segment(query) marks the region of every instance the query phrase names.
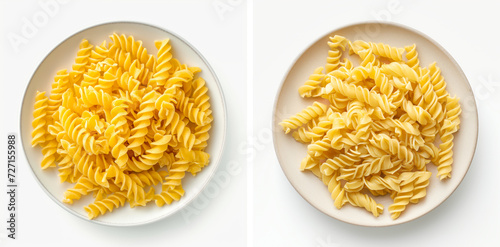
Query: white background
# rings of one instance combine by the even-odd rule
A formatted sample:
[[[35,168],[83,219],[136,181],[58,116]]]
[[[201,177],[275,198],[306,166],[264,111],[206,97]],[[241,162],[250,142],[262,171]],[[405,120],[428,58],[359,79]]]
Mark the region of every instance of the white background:
[[[307,4],[283,0],[275,1],[256,0],[254,6],[254,40],[254,95],[253,99],[255,159],[253,186],[254,194],[254,211],[253,233],[255,246],[316,246],[320,247],[361,246],[500,246],[500,191],[500,168],[497,157],[499,152],[500,128],[500,61],[498,57],[500,53],[500,30],[496,27],[500,20],[498,1],[411,1],[390,0],[380,1],[367,0],[359,1],[307,1]],[[409,26],[426,34],[443,46],[455,59],[464,71],[475,93],[479,114],[479,139],[474,160],[465,178],[456,191],[439,207],[422,217],[411,222],[390,227],[375,228],[356,226],[328,217],[311,206],[298,194],[287,180],[279,165],[270,139],[272,108],[279,85],[295,58],[314,41],[325,34],[346,25],[369,21],[389,21]]]
[[[2,111],[0,151],[1,160],[6,161],[6,137],[8,132],[19,133],[19,115],[22,97],[29,80],[38,65],[55,46],[74,33],[91,26],[105,22],[124,21],[138,21],[167,29],[181,36],[198,49],[211,65],[218,77],[226,99],[228,120],[227,126],[226,149],[216,174],[227,173],[230,163],[236,168],[228,183],[221,187],[212,181],[209,185],[219,193],[202,193],[208,200],[195,199],[188,207],[196,215],[190,215],[183,211],[158,222],[143,226],[122,228],[102,226],[79,219],[61,208],[46,195],[35,180],[22,152],[18,156],[18,239],[14,241],[6,238],[6,220],[7,206],[5,189],[1,189],[0,198],[0,246],[151,246],[159,244],[169,246],[197,246],[206,245],[229,246],[243,246],[246,242],[246,161],[243,155],[227,149],[245,142],[246,126],[245,118],[246,96],[240,89],[245,86],[246,48],[246,7],[244,3],[225,4],[223,9],[216,9],[213,4],[220,1],[66,1],[56,2],[52,0],[30,1],[2,1],[0,3],[0,63]],[[27,21],[36,26],[36,31],[23,36],[22,31]],[[13,34],[26,38],[23,44],[15,45],[7,38]],[[6,166],[0,166],[0,187],[5,188]],[[56,3],[49,8],[45,7],[48,3]]]
[[[148,1],[104,1],[73,1],[58,4],[59,8],[17,51],[7,38],[9,33],[20,34],[25,19],[30,20],[44,11],[38,1],[1,1],[0,5],[0,65],[2,109],[1,136],[5,137],[8,132],[19,133],[19,112],[22,95],[31,75],[47,53],[65,38],[82,29],[99,23],[122,20],[143,22],[169,29],[182,36],[198,49],[211,64],[218,76],[225,94],[228,111],[228,132],[225,152],[219,171],[226,171],[228,162],[236,162],[242,166],[241,173],[231,178],[229,186],[220,189],[218,196],[199,208],[199,215],[187,218],[180,213],[159,222],[145,226],[124,228],[106,227],[80,220],[57,206],[39,187],[29,169],[23,156],[19,155],[19,216],[18,241],[6,240],[4,222],[6,211],[5,192],[0,193],[0,246],[63,246],[116,245],[127,246],[160,244],[170,246],[244,246],[248,236],[255,246],[434,246],[500,246],[500,209],[499,181],[500,167],[495,159],[500,138],[500,96],[499,47],[500,33],[496,26],[500,21],[496,0],[473,4],[469,1],[372,1],[310,1],[299,5],[286,0],[274,1],[255,0],[249,19],[254,37],[249,42],[253,57],[246,57],[247,10],[245,1],[228,0]],[[325,216],[303,200],[286,179],[277,161],[270,137],[272,107],[279,84],[294,59],[312,42],[329,31],[345,25],[368,20],[391,21],[412,27],[426,34],[442,45],[458,62],[467,76],[475,93],[479,112],[479,139],[474,161],[463,182],[448,200],[428,214],[410,223],[386,228],[369,228],[350,225]],[[246,180],[245,158],[253,158],[253,180]],[[253,98],[246,98],[246,77],[253,78]],[[246,58],[251,59],[254,74],[245,74]],[[0,160],[5,161],[5,141],[0,141]],[[5,168],[0,168],[0,187],[5,185]],[[231,8],[217,10],[213,3],[224,3]],[[245,138],[247,128],[252,135],[250,140]],[[254,117],[247,120],[247,113]],[[247,220],[247,210],[251,217]]]

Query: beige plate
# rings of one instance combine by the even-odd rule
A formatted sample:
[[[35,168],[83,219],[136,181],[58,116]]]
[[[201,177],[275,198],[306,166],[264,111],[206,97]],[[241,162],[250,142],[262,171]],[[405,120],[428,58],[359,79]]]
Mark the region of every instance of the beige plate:
[[[88,28],[73,35],[65,40],[52,50],[42,62],[34,73],[24,95],[21,112],[21,138],[25,154],[37,180],[50,197],[59,205],[71,213],[83,219],[87,219],[87,214],[82,207],[92,202],[92,196],[86,196],[71,206],[61,202],[65,190],[73,186],[68,183],[59,184],[58,173],[56,169],[49,169],[42,171],[40,167],[42,156],[40,147],[31,148],[31,137],[34,100],[37,90],[49,93],[54,76],[58,70],[65,69],[70,70],[76,56],[80,41],[84,38],[94,45],[99,45],[105,40],[110,43],[109,35],[115,32],[120,34],[133,35],[136,40],[141,40],[150,53],[156,55],[157,50],[154,45],[154,41],[170,38],[173,56],[181,62],[191,66],[201,67],[202,71],[199,75],[205,79],[208,88],[214,120],[210,134],[209,144],[206,150],[210,155],[210,164],[206,167],[195,177],[188,175],[183,179],[183,186],[185,193],[181,200],[160,208],[150,202],[146,207],[138,207],[131,209],[127,203],[125,207],[119,208],[92,221],[96,223],[107,225],[124,226],[139,225],[149,223],[164,218],[177,212],[196,197],[207,184],[215,172],[222,154],[224,144],[226,127],[226,115],[224,99],[221,87],[215,74],[208,63],[198,51],[186,41],[174,33],[160,28],[145,24],[130,22],[117,22],[102,24]],[[35,205],[32,210],[36,210]]]
[[[304,199],[323,213],[342,221],[358,225],[371,226],[387,226],[407,222],[422,216],[436,207],[449,197],[458,186],[464,177],[471,163],[475,151],[478,133],[478,121],[476,105],[472,90],[466,77],[456,62],[442,47],[425,35],[412,29],[398,25],[382,23],[361,23],[340,28],[320,38],[307,48],[297,59],[293,64],[284,79],[276,97],[273,119],[274,146],[280,164],[289,181]],[[291,134],[285,135],[278,123],[296,113],[312,103],[312,99],[302,99],[298,93],[298,89],[307,79],[314,69],[325,65],[328,48],[327,43],[328,37],[335,34],[341,35],[353,41],[359,39],[375,42],[383,42],[399,48],[416,43],[421,66],[426,66],[435,61],[441,69],[447,83],[447,89],[451,95],[458,95],[462,109],[460,132],[455,134],[454,149],[454,160],[452,178],[441,182],[436,176],[436,168],[433,164],[428,165],[429,170],[433,173],[426,197],[417,204],[410,204],[398,219],[392,220],[387,208],[392,202],[391,198],[387,196],[376,198],[377,202],[384,204],[384,213],[377,218],[365,210],[347,204],[340,210],[334,207],[332,198],[322,181],[309,172],[301,172],[299,168],[300,162],[306,154],[306,145],[296,142]]]

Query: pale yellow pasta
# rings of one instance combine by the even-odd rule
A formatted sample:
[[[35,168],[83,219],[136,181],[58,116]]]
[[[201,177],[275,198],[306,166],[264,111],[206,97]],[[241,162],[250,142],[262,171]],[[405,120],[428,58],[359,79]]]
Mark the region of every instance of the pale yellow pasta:
[[[417,203],[426,196],[431,174],[427,169],[427,164],[432,163],[437,166],[437,176],[441,179],[451,178],[453,158],[453,137],[459,128],[461,111],[458,99],[450,96],[446,89],[446,83],[439,67],[434,62],[427,67],[421,67],[416,44],[401,48],[382,43],[377,43],[359,40],[352,42],[344,37],[337,36],[330,37],[326,71],[319,66],[298,91],[301,97],[309,97],[317,99],[313,104],[279,123],[286,134],[291,133],[294,139],[307,145],[306,157],[300,163],[300,170],[309,171],[322,180],[327,186],[336,207],[340,209],[348,202],[353,206],[364,208],[376,217],[382,214],[384,206],[376,202],[376,196],[390,195],[394,202],[387,209],[393,219],[397,219],[410,204]],[[355,66],[346,54],[341,54],[345,49],[349,49],[348,55],[359,55],[359,66]]]
[[[180,200],[184,193],[182,182],[186,172],[196,176],[210,162],[210,155],[204,150],[208,145],[213,118],[207,86],[200,74],[201,69],[183,64],[173,57],[170,39],[155,41],[156,55],[149,54],[142,42],[133,37],[115,33],[110,36],[110,42],[105,41],[95,47],[84,39],[80,44],[72,71],[61,70],[55,75],[50,94],[47,98],[43,92],[38,92],[35,99],[32,139],[33,146],[40,145],[43,157],[41,164],[42,169],[57,167],[61,181],[75,184],[64,193],[63,202],[70,204],[92,193],[96,201],[84,207],[90,220],[127,204],[131,207],[145,206],[153,200],[158,207]],[[162,186],[160,191],[155,192],[155,185]]]

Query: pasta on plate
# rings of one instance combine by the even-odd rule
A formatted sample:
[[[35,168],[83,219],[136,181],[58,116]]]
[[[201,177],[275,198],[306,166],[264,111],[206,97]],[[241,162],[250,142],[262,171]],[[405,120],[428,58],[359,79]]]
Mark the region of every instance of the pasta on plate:
[[[159,207],[179,200],[184,194],[182,180],[187,172],[195,175],[208,165],[210,156],[205,152],[213,119],[207,87],[203,78],[198,75],[201,71],[198,67],[189,67],[172,56],[170,39],[155,41],[156,55],[150,54],[140,41],[130,36],[114,34],[110,36],[111,42],[95,46],[85,40],[81,42],[71,71],[61,70],[57,72],[49,95],[37,91],[33,115],[32,147],[41,146],[42,156],[41,169],[54,168],[58,170],[61,183],[68,182],[75,185],[64,193],[63,202],[70,204],[89,194],[93,194],[95,201],[84,208],[91,220],[128,203],[130,207],[143,206],[152,201]]]
[[[329,48],[325,66],[315,69],[308,79],[298,90],[301,97],[315,99],[313,104],[279,123],[286,134],[290,133],[296,141],[307,144],[307,152],[299,167],[303,171],[309,171],[321,179],[328,189],[334,202],[334,206],[339,209],[348,203],[354,206],[364,208],[378,218],[385,206],[376,202],[376,196],[389,195],[394,201],[387,209],[393,219],[397,219],[410,203],[416,203],[425,197],[431,175],[426,166],[431,163],[437,166],[437,175],[440,180],[451,178],[453,159],[453,135],[459,130],[461,109],[458,98],[451,96],[446,90],[446,83],[440,69],[435,62],[425,67],[420,66],[416,44],[403,47],[394,47],[387,44],[357,40],[353,42],[342,36],[336,35],[329,38],[328,44]]]

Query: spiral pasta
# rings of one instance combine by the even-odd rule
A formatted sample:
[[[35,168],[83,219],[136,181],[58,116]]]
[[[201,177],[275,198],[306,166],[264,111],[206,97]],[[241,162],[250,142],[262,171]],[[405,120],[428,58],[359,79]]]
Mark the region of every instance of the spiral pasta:
[[[91,193],[96,201],[84,207],[89,218],[93,219],[128,203],[132,207],[144,206],[153,200],[158,207],[180,200],[184,193],[182,182],[187,173],[194,176],[210,163],[210,155],[204,150],[208,145],[213,118],[208,88],[204,79],[199,76],[201,69],[183,64],[172,55],[172,46],[169,39],[155,41],[156,55],[149,54],[143,43],[132,36],[114,33],[110,37],[110,42],[105,41],[95,46],[84,40],[80,43],[72,71],[60,70],[55,76],[50,95],[45,96],[45,92],[36,92],[33,116],[32,146],[41,146],[42,158],[41,169],[57,168],[61,182],[74,183],[73,187],[64,192],[63,202],[70,204]],[[155,192],[155,186],[161,184],[161,190]]]
[[[290,133],[296,141],[307,144],[307,153],[300,163],[300,171],[310,171],[327,185],[335,206],[339,209],[347,204],[365,209],[376,217],[383,213],[384,206],[376,202],[376,196],[390,195],[394,202],[387,208],[393,219],[397,219],[410,204],[418,203],[426,195],[431,173],[427,169],[427,164],[432,163],[437,166],[437,175],[441,180],[451,177],[453,158],[453,144],[454,134],[459,130],[461,109],[457,98],[451,97],[446,90],[446,83],[440,69],[435,62],[426,67],[421,67],[416,44],[401,48],[382,43],[377,43],[358,40],[352,42],[344,37],[336,35],[329,38],[326,70],[322,67],[318,67],[298,90],[300,96],[318,99],[314,103],[296,114],[282,120],[279,124],[286,135]],[[342,52],[347,50],[349,55],[359,56],[359,66],[355,66],[346,54],[342,61]],[[435,144],[437,134],[441,141],[440,145]]]

